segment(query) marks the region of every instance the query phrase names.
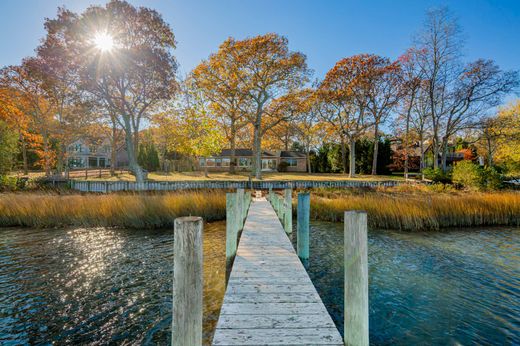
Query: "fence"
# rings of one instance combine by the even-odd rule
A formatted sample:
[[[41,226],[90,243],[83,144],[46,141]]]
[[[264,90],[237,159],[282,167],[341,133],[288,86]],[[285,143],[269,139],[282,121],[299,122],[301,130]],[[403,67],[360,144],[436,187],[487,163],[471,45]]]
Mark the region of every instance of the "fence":
[[[385,181],[250,181],[147,181],[143,183],[138,183],[130,181],[88,181],[69,180],[69,185],[72,189],[84,192],[97,192],[106,193],[116,191],[169,191],[193,189],[235,189],[239,188],[260,190],[277,189],[314,188],[354,188],[365,187],[369,188],[378,187],[391,187],[404,184],[404,181],[395,181],[391,180]]]

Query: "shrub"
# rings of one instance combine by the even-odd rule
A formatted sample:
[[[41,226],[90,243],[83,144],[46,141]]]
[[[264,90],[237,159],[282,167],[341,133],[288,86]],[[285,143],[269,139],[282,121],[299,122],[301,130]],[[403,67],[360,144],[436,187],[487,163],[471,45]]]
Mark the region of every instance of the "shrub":
[[[16,177],[12,177],[4,175],[0,175],[0,191],[13,191],[17,190],[18,186],[17,181],[18,180]]]
[[[287,172],[288,168],[288,163],[284,161],[283,161],[279,163],[277,168],[279,172]]]
[[[457,184],[465,188],[474,189],[480,189],[482,184],[482,170],[479,166],[468,160],[463,160],[456,164],[453,170],[452,179],[453,183]]]
[[[434,183],[438,183],[447,184],[452,182],[451,176],[451,172],[450,171],[446,172],[443,172],[442,169],[438,168],[435,169],[431,168],[426,168],[422,171],[426,179],[431,179]]]
[[[497,190],[503,187],[503,177],[498,170],[493,167],[488,167],[482,170],[481,171],[481,186],[483,189],[490,190]]]

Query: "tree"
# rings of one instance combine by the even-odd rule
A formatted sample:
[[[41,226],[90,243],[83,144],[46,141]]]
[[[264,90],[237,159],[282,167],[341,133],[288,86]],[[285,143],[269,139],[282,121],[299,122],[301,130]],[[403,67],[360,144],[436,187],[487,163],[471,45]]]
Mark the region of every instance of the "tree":
[[[67,63],[68,72],[76,73],[79,89],[107,107],[109,113],[113,114],[124,132],[130,168],[134,172],[137,182],[143,182],[144,176],[136,158],[139,140],[138,136],[143,120],[153,113],[153,109],[173,95],[176,89],[175,75],[176,63],[171,51],[175,46],[174,34],[158,12],[142,7],[136,8],[124,1],[112,0],[104,6],[90,6],[80,16],[61,8],[56,19],[52,20],[53,32],[48,31],[52,38],[60,36],[59,49],[63,50],[70,59]],[[50,42],[49,47],[59,46]]]
[[[292,114],[288,100],[285,95],[302,86],[307,80],[309,73],[306,63],[306,58],[302,53],[289,51],[287,38],[275,34],[266,34],[243,40],[227,39],[220,47],[219,52],[232,58],[238,80],[238,87],[241,94],[248,97],[252,110],[246,114],[253,128],[253,169],[257,179],[261,179],[261,148],[262,136],[271,128],[275,126]]]
[[[14,162],[15,156],[18,152],[17,145],[18,138],[15,132],[8,126],[6,122],[0,120],[0,175],[6,174],[12,170]]]
[[[368,98],[367,107],[372,116],[374,133],[373,158],[371,175],[377,175],[377,167],[379,143],[379,133],[380,127],[386,120],[397,105],[400,100],[401,96],[400,79],[401,81],[401,67],[399,62],[390,62],[389,58],[384,58],[377,56],[373,56],[368,62],[366,79],[368,84]]]
[[[224,43],[219,49],[217,53],[211,55],[208,60],[201,62],[192,72],[190,77],[199,89],[204,93],[204,97],[209,100],[212,113],[220,120],[227,139],[230,145],[230,160],[229,173],[235,174],[236,160],[235,152],[237,143],[237,136],[242,129],[248,124],[246,113],[251,111],[248,95],[244,93],[239,87],[240,80],[238,76],[240,67],[228,46]]]
[[[440,150],[442,168],[446,171],[446,159],[449,141],[456,133],[475,121],[483,111],[499,104],[502,98],[518,86],[518,73],[514,71],[502,72],[493,61],[480,59],[464,66],[460,61],[463,44],[460,34],[460,29],[457,23],[446,8],[442,8],[429,11],[424,29],[417,41],[420,53],[419,60],[424,73],[424,77],[428,82],[427,87],[433,134],[434,169],[438,167],[438,158]]]
[[[422,79],[422,71],[419,67],[418,61],[418,51],[414,48],[410,48],[402,55],[398,59],[401,66],[401,79],[400,83],[401,97],[401,109],[405,116],[404,151],[404,163],[403,167],[405,179],[408,179],[409,161],[410,133],[410,122],[413,108],[415,104],[417,95],[420,90]]]
[[[46,176],[51,175],[51,170],[55,162],[56,155],[51,145],[52,138],[56,124],[55,117],[56,105],[50,96],[45,77],[42,73],[41,67],[41,61],[37,58],[25,58],[20,66],[9,66],[2,69],[0,73],[1,77],[0,82],[3,88],[14,90],[19,100],[23,100],[23,112],[30,117],[30,125],[33,131],[32,132],[38,135],[33,137],[32,144],[41,143],[33,148],[37,154],[40,160],[39,165],[44,168]]]
[[[346,143],[348,142],[350,160],[348,172],[350,177],[355,177],[356,141],[372,124],[368,118],[368,102],[369,84],[367,78],[369,76],[368,69],[376,57],[372,55],[362,54],[340,60],[327,74],[317,90],[318,104],[318,113],[320,117],[334,128],[340,138],[343,164],[343,172],[347,173]]]

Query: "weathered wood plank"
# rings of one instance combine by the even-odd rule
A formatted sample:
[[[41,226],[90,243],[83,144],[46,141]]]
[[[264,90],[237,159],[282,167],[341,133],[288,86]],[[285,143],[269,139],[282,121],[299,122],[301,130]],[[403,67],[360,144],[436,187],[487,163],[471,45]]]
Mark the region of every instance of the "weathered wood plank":
[[[251,204],[229,279],[228,284],[214,338],[213,345],[342,345],[342,339],[288,238],[280,221],[267,201],[262,198]]]
[[[219,329],[215,334],[213,345],[343,345],[341,338],[335,328],[297,328],[293,329],[244,329],[238,330],[230,329]]]
[[[335,326],[330,318],[323,314],[291,315],[259,315],[252,314],[248,315],[223,315],[220,320],[219,329],[255,329],[264,328],[269,329],[292,328],[334,328]]]

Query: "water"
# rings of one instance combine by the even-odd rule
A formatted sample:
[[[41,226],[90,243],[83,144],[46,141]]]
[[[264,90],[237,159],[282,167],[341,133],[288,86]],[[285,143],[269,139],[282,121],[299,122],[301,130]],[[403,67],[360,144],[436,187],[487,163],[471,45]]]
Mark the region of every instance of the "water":
[[[0,229],[0,345],[37,344],[90,344],[94,345],[117,344],[171,344],[173,250],[173,232],[169,230],[151,231],[99,229],[50,230]],[[209,345],[215,327],[224,293],[225,267],[225,223],[205,224],[204,243],[204,342]]]
[[[369,231],[369,324],[371,345],[415,345],[419,344],[438,345],[477,344],[520,345],[520,229],[497,228],[490,230],[454,230],[431,233],[407,233],[387,231]],[[311,231],[309,274],[339,330],[343,333],[343,224],[317,222],[312,224]]]
[[[171,327],[173,236],[170,230],[145,231],[100,229],[58,230],[0,229],[0,345],[35,344],[170,344]],[[406,233],[383,231],[369,232],[370,292],[370,338],[374,345],[400,345],[493,344],[497,345],[520,344],[520,229],[493,229],[488,231],[474,230],[437,233]],[[341,224],[312,223],[310,275],[338,327],[342,332],[343,283],[342,252],[343,236]],[[224,292],[225,260],[225,223],[205,225],[204,244],[204,337],[206,345],[210,342]]]

